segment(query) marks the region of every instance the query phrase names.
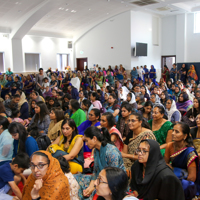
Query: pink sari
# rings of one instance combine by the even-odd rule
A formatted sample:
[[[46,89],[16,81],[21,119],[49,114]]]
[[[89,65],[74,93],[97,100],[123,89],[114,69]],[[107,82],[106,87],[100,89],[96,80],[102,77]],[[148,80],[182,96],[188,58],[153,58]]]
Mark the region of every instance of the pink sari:
[[[119,150],[121,152],[123,148],[123,140],[121,134],[118,129],[113,126],[109,131],[110,135],[114,134],[118,136],[118,139],[115,143],[115,145]]]

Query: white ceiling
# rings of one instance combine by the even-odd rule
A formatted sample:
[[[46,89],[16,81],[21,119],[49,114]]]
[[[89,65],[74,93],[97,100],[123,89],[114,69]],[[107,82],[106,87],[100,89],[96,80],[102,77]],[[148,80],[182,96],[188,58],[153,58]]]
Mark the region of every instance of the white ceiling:
[[[3,30],[11,31],[19,25],[20,20],[26,18],[32,12],[38,8],[42,4],[49,1],[52,1],[54,4],[53,8],[46,12],[44,16],[39,19],[28,33],[41,34],[50,34],[57,33],[64,36],[71,37],[88,28],[101,22],[118,14],[129,10],[149,12],[162,16],[178,14],[188,12],[196,11],[200,10],[200,0],[143,0],[0,0],[0,33],[2,29]],[[157,1],[153,4],[140,6],[132,4],[137,1],[142,1],[142,3],[150,1]]]

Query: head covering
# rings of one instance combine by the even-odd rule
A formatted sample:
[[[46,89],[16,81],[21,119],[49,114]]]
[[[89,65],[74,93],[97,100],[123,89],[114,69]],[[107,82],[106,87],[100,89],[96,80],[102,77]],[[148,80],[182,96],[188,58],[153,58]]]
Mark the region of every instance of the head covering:
[[[185,90],[188,95],[189,99],[189,100],[194,101],[192,100],[196,97],[191,93],[190,92],[186,87]]]
[[[180,117],[179,118],[179,122],[181,119],[181,114],[178,109],[177,110],[176,104],[174,100],[172,100],[172,102],[170,110],[166,109],[166,112],[168,116],[168,121],[171,121],[171,118],[174,112],[178,111]]]
[[[27,102],[26,97],[24,92],[23,91],[20,97],[20,101],[18,103],[18,109],[20,110],[22,105],[26,102]]]
[[[138,159],[131,168],[132,176],[131,183],[130,185],[132,190],[136,190],[137,191],[139,195],[138,198],[143,198],[149,191],[152,185],[152,184],[159,173],[159,172],[168,167],[166,164],[164,159],[161,154],[160,149],[159,143],[153,140],[143,140],[139,143],[146,141],[148,142],[150,146],[149,155],[146,165],[145,176],[143,180],[143,164],[138,162]]]
[[[54,199],[59,200],[64,200],[62,199],[70,200],[70,193],[68,180],[61,169],[59,162],[56,158],[52,157],[52,156],[49,152],[45,151],[37,151],[43,153],[48,156],[48,158],[50,161],[46,174],[42,179],[43,181],[43,185],[39,192],[41,199],[50,200]],[[31,190],[32,190],[36,180],[32,173],[28,178],[24,187],[22,198],[24,200],[32,200],[31,194]]]
[[[194,65],[189,66],[192,68],[188,70],[188,75],[196,81],[198,80],[198,77],[196,72],[195,69]]]
[[[122,89],[122,95],[120,91],[119,92],[120,99],[124,99],[122,100],[125,101],[127,100],[127,95],[129,92],[129,91],[126,86],[123,86]]]
[[[132,95],[131,101],[128,103],[131,104],[136,103],[135,94],[133,93],[131,93]]]

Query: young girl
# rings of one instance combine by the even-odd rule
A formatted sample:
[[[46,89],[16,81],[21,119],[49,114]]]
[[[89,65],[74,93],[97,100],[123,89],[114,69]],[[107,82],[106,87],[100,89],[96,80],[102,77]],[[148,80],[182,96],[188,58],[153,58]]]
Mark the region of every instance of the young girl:
[[[46,76],[43,80],[41,88],[42,93],[45,93],[46,92],[46,88],[49,87],[50,83],[49,85],[49,81],[47,77]]]

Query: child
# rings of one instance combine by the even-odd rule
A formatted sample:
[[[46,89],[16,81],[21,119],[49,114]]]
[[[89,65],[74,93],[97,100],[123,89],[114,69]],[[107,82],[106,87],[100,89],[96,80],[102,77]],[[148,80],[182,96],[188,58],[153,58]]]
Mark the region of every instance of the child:
[[[20,112],[17,108],[13,108],[12,110],[12,114],[11,119],[12,117],[12,122],[15,122],[13,121],[21,123],[23,125],[25,125],[24,121],[20,118],[19,119],[20,113]]]
[[[7,162],[0,166],[0,200],[5,200],[22,199],[22,194],[20,190],[17,185],[18,185],[20,181],[22,181],[24,185],[26,180],[25,178],[22,174],[24,170],[29,168],[29,165],[30,161],[29,156],[25,153],[19,153],[13,160],[11,163]],[[13,191],[17,198],[14,198],[8,194],[12,193]]]
[[[49,87],[50,83],[49,85],[49,81],[47,77],[46,76],[43,80],[41,88],[42,93],[45,93],[46,92],[46,88]]]
[[[78,183],[71,172],[70,171],[69,163],[68,162],[64,157],[60,156],[57,158],[60,163],[61,168],[63,172],[68,179],[70,187],[70,199],[73,200],[77,200],[79,199],[78,194],[79,187],[80,187]]]

